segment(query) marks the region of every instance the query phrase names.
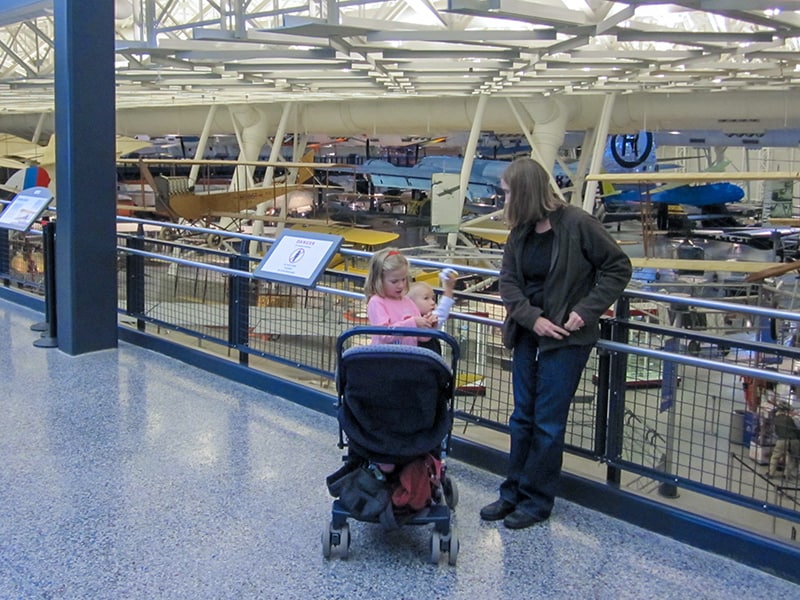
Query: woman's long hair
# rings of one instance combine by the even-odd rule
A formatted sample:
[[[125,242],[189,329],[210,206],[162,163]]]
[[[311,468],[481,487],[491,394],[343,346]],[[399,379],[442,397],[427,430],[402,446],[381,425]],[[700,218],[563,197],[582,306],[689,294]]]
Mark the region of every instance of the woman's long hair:
[[[505,204],[505,218],[512,229],[520,225],[536,222],[544,218],[564,204],[564,202],[554,194],[550,187],[548,173],[541,164],[530,158],[518,158],[511,162],[504,172],[502,178],[510,192]]]

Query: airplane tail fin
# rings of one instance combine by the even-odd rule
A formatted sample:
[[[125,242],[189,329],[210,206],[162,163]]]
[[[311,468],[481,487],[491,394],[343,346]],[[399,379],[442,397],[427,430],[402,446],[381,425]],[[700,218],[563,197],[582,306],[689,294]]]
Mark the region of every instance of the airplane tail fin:
[[[5,190],[16,194],[25,189],[33,187],[46,187],[50,184],[51,178],[48,172],[44,168],[37,166],[31,166],[19,170],[12,174],[2,187]]]
[[[56,137],[54,133],[50,138],[47,145],[44,149],[40,162],[41,165],[55,165],[56,161]]]
[[[725,172],[727,168],[731,163],[731,161],[723,158],[724,159],[717,160],[706,169],[702,172]]]
[[[296,179],[296,184],[303,184],[313,180],[314,174],[314,169],[311,167],[301,167],[298,171]],[[314,162],[314,150],[312,149],[304,154],[300,162],[309,163]]]
[[[619,190],[616,189],[614,185],[605,181],[601,181],[601,197],[604,198],[609,196],[613,196],[619,193]]]

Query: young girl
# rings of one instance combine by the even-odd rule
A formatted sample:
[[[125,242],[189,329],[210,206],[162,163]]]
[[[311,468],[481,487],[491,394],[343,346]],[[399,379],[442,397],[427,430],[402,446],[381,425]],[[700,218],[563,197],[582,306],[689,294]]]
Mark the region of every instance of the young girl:
[[[423,317],[414,301],[406,295],[409,289],[409,262],[397,249],[387,248],[373,254],[365,284],[365,295],[367,299],[367,313],[370,325],[386,327],[435,328],[437,319],[434,315]],[[394,344],[417,345],[417,337],[407,336],[375,335],[372,339],[372,344]],[[395,469],[395,465],[390,463],[374,463],[380,473],[392,473]]]
[[[375,253],[370,261],[369,270],[365,284],[365,295],[367,299],[367,314],[370,324],[374,326],[409,328],[432,328],[436,326],[436,316],[422,316],[418,307],[407,295],[409,287],[409,262],[398,249],[388,248]],[[408,345],[417,345],[417,338],[406,336],[374,335],[371,343],[376,344],[396,343]]]

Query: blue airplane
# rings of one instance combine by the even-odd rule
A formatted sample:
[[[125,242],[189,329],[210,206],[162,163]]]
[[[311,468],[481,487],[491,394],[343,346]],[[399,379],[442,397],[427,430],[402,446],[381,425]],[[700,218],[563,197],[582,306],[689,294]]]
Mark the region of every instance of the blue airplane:
[[[461,173],[463,158],[448,156],[427,156],[411,167],[400,167],[380,159],[369,159],[357,168],[356,172],[365,176],[374,188],[386,190],[415,190],[429,192],[431,188],[432,176],[439,173]],[[509,163],[505,161],[474,159],[466,196],[470,200],[495,196],[500,194],[500,177]]]
[[[413,190],[429,192],[431,187],[431,177],[438,173],[460,173],[463,163],[463,158],[450,156],[427,156],[411,167],[400,167],[380,159],[369,159],[357,168],[356,172],[364,176],[376,190]],[[502,195],[500,188],[500,178],[510,162],[504,160],[475,158],[473,162],[466,195],[468,202]],[[603,160],[603,169],[607,172],[628,172],[652,170],[655,168],[655,154],[652,150],[652,141],[644,147],[644,152],[637,157],[622,158],[627,156],[623,150],[618,150],[614,140],[622,136],[611,136]],[[560,188],[572,186],[570,176],[557,164],[554,169],[554,177]]]
[[[427,156],[411,167],[401,167],[379,159],[371,159],[366,161],[355,170],[373,186],[373,191],[386,190],[414,190],[428,193],[431,188],[431,177],[438,173],[461,173],[463,158],[450,156]],[[655,171],[657,167],[653,138],[651,132],[640,132],[639,134],[610,136],[603,155],[602,170],[608,173]],[[650,201],[668,204],[683,204],[700,207],[738,202],[745,194],[740,187],[725,182],[703,185],[664,186],[650,189]],[[475,158],[473,162],[466,197],[468,202],[495,197],[501,197],[500,180],[509,161]],[[646,197],[637,186],[626,186],[603,194],[607,212],[620,211],[642,201]],[[572,185],[570,176],[557,164],[553,172],[557,184],[563,189]]]
[[[725,182],[717,182],[708,184],[692,185],[682,185],[661,190],[655,188],[649,191],[650,202],[675,205],[682,204],[699,207],[712,206],[737,202],[744,198],[744,190],[739,186]],[[604,202],[624,204],[632,202],[639,203],[646,197],[647,192],[643,193],[636,189],[627,189],[627,190],[615,192],[604,197]]]
[[[670,229],[690,229],[690,221],[699,221],[701,226],[736,227],[741,226],[735,215],[728,211],[727,205],[740,201],[744,196],[744,190],[739,186],[725,182],[710,183],[690,185],[685,184],[642,189],[631,188],[612,192],[603,196],[595,214],[602,222],[609,223],[641,218],[643,203],[649,200],[653,205],[656,212],[658,228],[663,230]],[[670,215],[669,207],[678,205],[690,206],[699,209],[700,213],[695,215],[679,216],[676,223]]]

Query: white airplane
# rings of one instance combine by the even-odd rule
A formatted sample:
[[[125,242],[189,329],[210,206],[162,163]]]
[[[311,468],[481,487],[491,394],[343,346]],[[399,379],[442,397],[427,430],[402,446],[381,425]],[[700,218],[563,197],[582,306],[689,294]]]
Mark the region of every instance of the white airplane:
[[[38,186],[47,187],[55,192],[55,182],[56,144],[55,135],[51,136],[46,147],[9,134],[0,134],[0,167],[17,170],[4,184],[0,184],[0,189],[15,194],[30,187]],[[148,146],[150,142],[117,135],[116,140],[116,157]]]

